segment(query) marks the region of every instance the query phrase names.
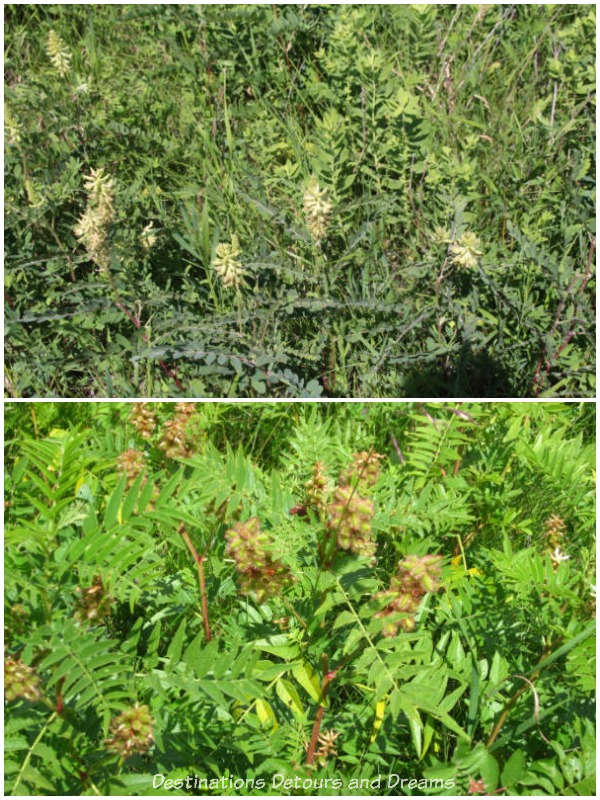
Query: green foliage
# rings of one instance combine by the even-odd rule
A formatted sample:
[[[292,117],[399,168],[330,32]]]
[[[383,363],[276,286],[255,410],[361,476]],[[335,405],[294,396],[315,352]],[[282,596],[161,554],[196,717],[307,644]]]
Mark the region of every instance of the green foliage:
[[[178,413],[170,403],[145,406],[157,426],[143,438],[127,403],[6,405],[5,637],[9,687],[5,727],[7,794],[160,794],[175,789],[184,794],[464,794],[481,780],[487,794],[595,794],[594,690],[595,686],[594,404],[199,404],[186,412],[186,456],[168,457],[160,443]],[[365,496],[375,557],[332,546],[324,558],[321,544],[339,512],[326,497],[321,508],[304,505],[317,458],[330,486],[353,487]],[[381,613],[401,592],[412,591],[411,603]],[[137,475],[123,469],[122,454],[136,452]],[[561,552],[558,561],[548,542],[548,518]],[[368,478],[355,472],[370,463]],[[321,734],[310,755],[313,731]]]
[[[595,98],[595,7],[591,5],[215,5],[95,5],[7,5],[6,10],[5,96],[6,390],[9,396],[469,396],[594,396]],[[104,224],[82,239],[80,220],[88,203],[84,178],[100,168],[115,181],[114,207],[104,211]],[[303,207],[304,192],[315,180],[331,205],[324,234],[313,239]],[[215,269],[215,259],[240,244],[225,285]],[[455,256],[470,241],[470,255]]]

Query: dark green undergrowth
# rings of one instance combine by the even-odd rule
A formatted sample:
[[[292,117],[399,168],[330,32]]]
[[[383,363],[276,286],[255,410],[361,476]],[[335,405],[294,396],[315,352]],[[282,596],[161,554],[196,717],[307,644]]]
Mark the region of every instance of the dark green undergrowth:
[[[5,5],[5,176],[6,390],[9,396],[590,396],[594,394],[595,9],[593,5],[176,6],[171,5]],[[114,206],[101,270],[73,232],[86,206],[85,177],[100,168],[115,181]],[[316,180],[332,205],[323,237],[314,241],[302,207],[308,181]],[[213,266],[218,245],[230,243],[237,236],[245,279],[238,289],[223,286]],[[471,235],[472,253],[461,261],[452,246]],[[59,37],[52,61],[46,49],[51,30]]]
[[[595,613],[594,404],[199,404],[196,408],[152,403],[134,413],[126,403],[55,404],[8,404],[5,409],[5,794],[10,795],[264,795],[595,795]],[[390,591],[403,568],[403,609],[389,610]],[[327,489],[309,488],[318,459]],[[354,517],[342,518],[336,499],[343,496]]]

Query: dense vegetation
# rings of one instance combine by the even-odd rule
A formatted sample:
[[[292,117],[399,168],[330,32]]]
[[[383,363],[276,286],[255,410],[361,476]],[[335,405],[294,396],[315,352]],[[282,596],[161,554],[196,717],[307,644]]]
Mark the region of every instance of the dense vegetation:
[[[594,392],[595,5],[232,5],[5,5],[5,170],[6,392],[11,396],[375,396],[592,396]]]
[[[144,404],[9,404],[6,409],[5,696],[6,794],[497,794],[595,795],[594,405],[590,404],[329,404]]]

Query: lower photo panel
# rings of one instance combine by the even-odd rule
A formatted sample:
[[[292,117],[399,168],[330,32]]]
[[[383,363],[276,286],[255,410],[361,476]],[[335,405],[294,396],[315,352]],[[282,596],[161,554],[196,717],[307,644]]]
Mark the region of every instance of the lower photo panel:
[[[595,795],[595,408],[593,403],[416,402],[261,402],[249,403],[7,402],[4,407],[5,479],[5,611],[5,795],[447,796]]]

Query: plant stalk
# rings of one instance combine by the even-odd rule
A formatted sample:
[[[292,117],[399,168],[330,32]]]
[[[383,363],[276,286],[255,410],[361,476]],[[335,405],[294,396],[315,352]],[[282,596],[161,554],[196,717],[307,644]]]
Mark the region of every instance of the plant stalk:
[[[315,753],[320,731],[323,716],[325,708],[325,701],[330,684],[338,672],[339,668],[330,672],[327,655],[323,652],[322,659],[323,668],[325,676],[322,683],[320,704],[315,717],[311,738],[307,752],[306,764],[311,765],[314,761]]]
[[[202,615],[206,639],[207,641],[211,641],[211,635],[209,622],[208,609],[204,570],[203,564],[205,557],[199,556],[187,532],[183,523],[180,523],[178,530],[196,563],[201,600]]]

